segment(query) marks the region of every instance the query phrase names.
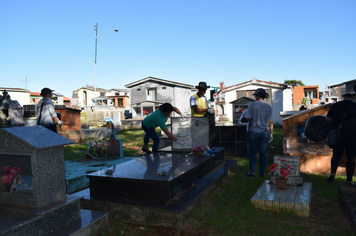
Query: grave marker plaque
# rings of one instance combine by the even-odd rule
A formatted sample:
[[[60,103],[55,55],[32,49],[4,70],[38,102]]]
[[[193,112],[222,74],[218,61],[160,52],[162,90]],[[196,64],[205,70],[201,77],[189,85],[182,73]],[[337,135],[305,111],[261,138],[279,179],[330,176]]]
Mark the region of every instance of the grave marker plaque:
[[[296,171],[290,170],[290,175],[288,176],[287,183],[289,185],[303,185],[303,180],[302,176],[300,172],[300,157],[298,156],[285,156],[277,155],[275,156],[274,157],[274,162],[272,163],[278,163],[279,168],[272,174],[270,178],[271,182],[275,184],[275,178],[279,176],[280,174],[280,167],[282,163],[282,161],[278,159],[283,159],[287,161],[287,164],[291,165],[295,170]]]

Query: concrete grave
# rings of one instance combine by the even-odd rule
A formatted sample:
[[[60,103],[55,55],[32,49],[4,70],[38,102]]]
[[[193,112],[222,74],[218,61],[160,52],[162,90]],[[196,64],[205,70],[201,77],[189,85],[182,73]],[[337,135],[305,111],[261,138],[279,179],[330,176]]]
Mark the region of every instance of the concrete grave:
[[[0,129],[0,167],[9,166],[20,168],[21,170],[11,182],[11,187],[10,189],[2,185],[0,188],[0,235],[47,235],[62,228],[66,228],[74,224],[78,226],[76,230],[83,228],[83,224],[81,222],[84,212],[80,210],[80,197],[66,196],[64,148],[64,145],[71,144],[71,141],[41,126],[32,126],[30,127],[16,127]],[[97,212],[97,218],[86,222],[93,222],[97,220],[104,224],[107,224],[107,213]],[[0,171],[0,176],[4,176],[7,174],[3,167]],[[59,235],[68,235],[75,231],[74,227],[72,232],[67,232]]]
[[[81,200],[81,207],[84,209],[99,210],[100,209],[108,212],[111,219],[115,218],[123,222],[126,222],[173,227],[180,226],[187,213],[192,210],[202,197],[207,194],[220,183],[220,179],[229,173],[232,168],[236,167],[236,161],[232,160],[224,160],[224,148],[214,148],[218,151],[210,156],[191,156],[181,152],[163,153],[156,153],[139,157],[134,160],[123,163],[114,167],[110,173],[105,170],[98,171],[87,175],[90,180],[90,188],[74,194],[85,197]]]
[[[281,163],[281,161],[277,159],[284,159],[288,162],[286,163],[290,165],[293,167],[294,167],[295,171],[291,170],[290,173],[292,173],[288,176],[287,183],[289,185],[303,185],[303,178],[301,173],[300,172],[300,157],[298,156],[285,156],[277,155],[275,156],[274,157],[274,162],[272,163],[278,163],[279,167]],[[277,177],[280,175],[280,171],[278,168],[278,171],[273,172],[272,176],[271,174],[270,181],[274,184],[276,184],[275,179]]]

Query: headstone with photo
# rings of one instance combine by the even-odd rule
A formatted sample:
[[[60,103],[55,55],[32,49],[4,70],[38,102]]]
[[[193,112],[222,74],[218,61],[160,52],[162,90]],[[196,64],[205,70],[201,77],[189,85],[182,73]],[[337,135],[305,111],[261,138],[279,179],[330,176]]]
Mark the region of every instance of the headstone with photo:
[[[278,163],[279,167],[281,163],[281,160],[278,159],[282,159],[286,160],[287,164],[292,165],[290,166],[294,167],[295,171],[291,170],[290,173],[291,173],[288,177],[287,181],[287,185],[303,185],[303,177],[301,173],[300,172],[300,157],[298,156],[285,156],[277,155],[275,156],[274,157],[274,162],[272,163]],[[280,175],[280,171],[278,167],[278,170],[276,171],[272,174],[271,175],[270,179],[273,184],[277,184],[276,183],[275,179]]]

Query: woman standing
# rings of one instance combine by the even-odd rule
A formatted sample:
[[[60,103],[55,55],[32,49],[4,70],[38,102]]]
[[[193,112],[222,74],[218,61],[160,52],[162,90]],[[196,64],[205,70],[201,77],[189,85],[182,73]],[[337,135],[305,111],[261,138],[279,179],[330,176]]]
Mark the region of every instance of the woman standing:
[[[255,178],[256,155],[258,150],[259,154],[260,172],[259,170],[260,177],[265,177],[266,153],[268,143],[272,141],[273,137],[272,109],[270,105],[263,100],[269,98],[269,94],[262,88],[260,88],[255,91],[254,95],[256,101],[250,104],[246,112],[242,121],[245,120],[249,121],[248,128],[248,134],[247,134],[249,150],[249,157],[250,171],[247,175]]]
[[[145,133],[144,140],[144,144],[141,150],[149,155],[151,152],[148,148],[149,139],[151,138],[153,141],[152,152],[158,152],[158,148],[160,140],[155,130],[155,128],[159,126],[166,135],[172,140],[178,143],[179,145],[183,146],[186,144],[181,140],[179,140],[171,134],[168,130],[166,124],[165,124],[172,111],[174,111],[179,114],[180,114],[182,118],[188,118],[184,114],[180,112],[178,108],[174,107],[169,103],[164,103],[161,107],[145,118],[142,122],[142,128]]]
[[[57,133],[57,130],[55,122],[60,125],[63,125],[63,122],[58,118],[54,108],[54,106],[52,102],[52,92],[55,91],[48,88],[43,88],[40,95],[44,98],[42,99],[41,99],[37,105],[37,115],[38,119],[37,121],[37,125],[41,125],[54,132]]]

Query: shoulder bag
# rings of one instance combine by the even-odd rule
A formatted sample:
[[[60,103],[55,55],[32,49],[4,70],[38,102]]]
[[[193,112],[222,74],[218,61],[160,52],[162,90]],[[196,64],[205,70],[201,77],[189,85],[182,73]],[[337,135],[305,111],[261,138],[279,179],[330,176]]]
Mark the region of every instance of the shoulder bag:
[[[44,125],[42,125],[42,126],[56,133],[57,133],[57,128],[55,123],[52,124]],[[43,100],[43,102],[41,106],[39,118],[38,117],[37,125],[39,125],[41,119],[42,113],[43,108],[45,100]]]
[[[348,107],[343,118],[341,123],[340,124],[338,128],[332,129],[331,130],[328,137],[327,145],[331,148],[333,148],[340,143],[341,139],[341,134],[342,125],[349,109],[353,103],[353,101]]]

